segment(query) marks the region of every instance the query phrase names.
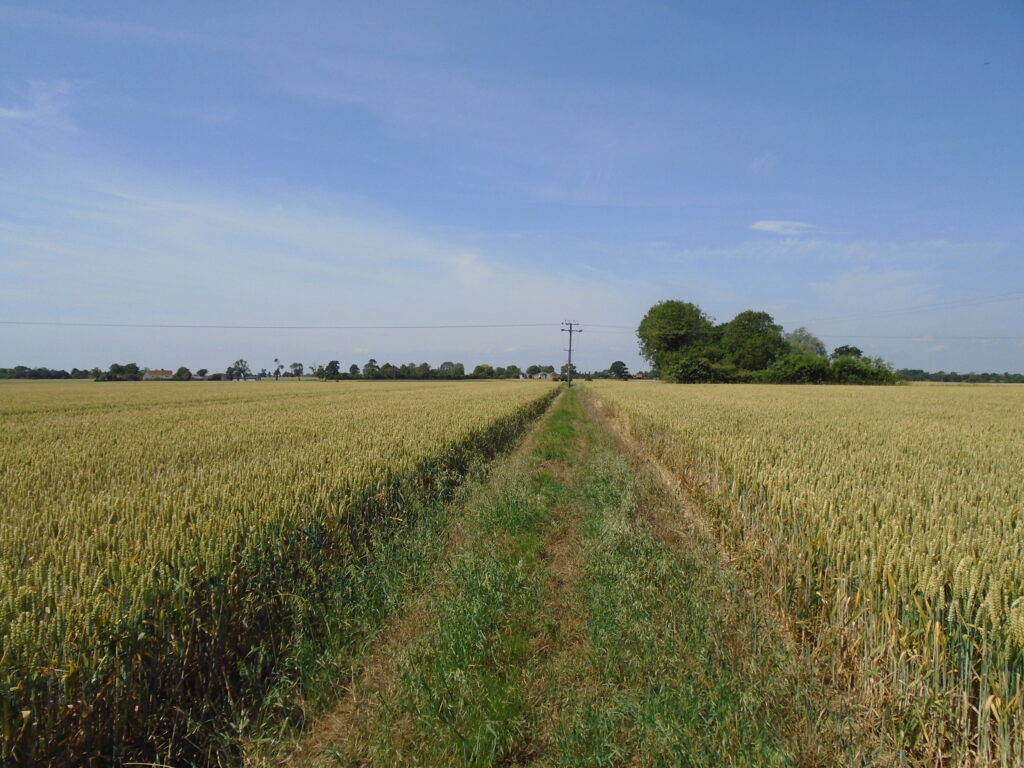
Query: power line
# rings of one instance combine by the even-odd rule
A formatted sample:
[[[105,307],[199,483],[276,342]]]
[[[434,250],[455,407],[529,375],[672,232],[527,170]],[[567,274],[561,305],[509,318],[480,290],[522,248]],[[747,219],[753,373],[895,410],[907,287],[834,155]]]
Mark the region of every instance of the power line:
[[[803,320],[800,324],[805,324],[821,322],[833,322],[910,314],[918,312],[976,306],[1024,298],[1024,291],[1016,290],[1011,292],[985,297],[978,297],[971,299],[931,303],[893,309],[859,313],[844,316],[822,317]]]
[[[87,327],[110,328],[173,329],[263,330],[400,330],[481,329],[541,327],[553,328],[560,324],[554,322],[548,323],[473,324],[407,325],[235,325],[199,324],[120,323],[40,321],[0,320],[0,325],[19,326]]]
[[[1024,340],[1024,336],[944,336],[929,334],[907,335],[870,335],[855,333],[845,334],[814,334],[827,338],[883,339],[902,340],[932,340],[936,341],[969,340],[975,341],[984,340]]]
[[[568,357],[566,372],[567,382],[571,387],[572,379],[572,341],[574,333],[582,333],[582,329],[574,328],[578,323],[571,321],[566,321],[561,324],[566,327],[561,328],[562,332],[568,332],[569,336]]]

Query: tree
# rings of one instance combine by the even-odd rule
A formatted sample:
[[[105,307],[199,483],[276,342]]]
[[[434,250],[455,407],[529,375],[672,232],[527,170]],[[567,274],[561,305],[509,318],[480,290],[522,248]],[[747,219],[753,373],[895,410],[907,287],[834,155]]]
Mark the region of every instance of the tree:
[[[375,359],[371,358],[363,367],[363,377],[369,379],[379,378],[380,369]]]
[[[441,363],[436,371],[436,375],[438,378],[449,379],[456,378],[456,366],[457,364],[451,361],[445,361]]]
[[[136,363],[123,364],[112,363],[109,367],[107,372],[101,373],[97,371],[96,381],[137,381],[142,379],[142,372]],[[47,369],[39,369],[34,377],[43,378],[54,378],[60,376],[55,376]],[[28,373],[33,372],[23,366],[19,366],[14,369],[16,378],[25,378],[30,377],[25,373],[18,374],[22,370]]]
[[[570,369],[571,369],[572,376],[576,376],[577,372],[577,368],[575,364],[570,365],[568,363],[561,365],[560,374],[560,380],[567,380]]]
[[[534,364],[527,367],[526,371],[527,375],[531,376],[531,377],[541,372],[541,366]]]
[[[274,358],[275,367],[274,374],[275,380],[279,379],[281,372],[284,367],[280,362],[279,358]]]
[[[201,368],[196,371],[195,375],[199,377],[206,377],[209,373],[208,369],[204,368]]]
[[[471,375],[474,378],[491,378],[495,372],[490,364],[478,364],[474,369]]]
[[[293,362],[289,366],[294,377],[301,377],[304,371],[304,367],[302,363],[297,362]]]
[[[784,337],[793,353],[800,354],[815,355],[821,357],[827,357],[827,350],[825,345],[822,340],[809,331],[805,327],[800,327],[784,335]]]
[[[331,360],[323,369],[323,378],[337,380],[340,375],[340,362],[337,360]]]
[[[714,344],[714,327],[710,318],[694,303],[671,300],[660,302],[652,307],[643,318],[637,330],[641,355],[658,368],[667,355],[685,350],[707,354],[706,349]]]
[[[184,366],[180,366],[172,376],[173,380],[181,380],[186,381],[191,379],[192,375],[189,369]]]
[[[244,359],[239,359],[227,368],[225,373],[229,379],[242,379],[252,375],[249,365]]]
[[[385,362],[379,369],[379,377],[386,379],[398,379],[399,370],[400,369],[389,362]]]
[[[521,370],[518,366],[514,365],[510,365],[505,368],[507,378],[515,378],[517,379],[521,377]]]
[[[353,377],[358,377],[360,374],[360,367],[356,364],[352,364],[349,368],[349,375]]]
[[[741,313],[723,327],[720,346],[726,359],[741,370],[764,370],[772,361],[786,352],[786,343],[782,336],[782,329],[768,313],[749,310]]]
[[[859,358],[863,357],[863,351],[856,347],[848,345],[843,345],[834,349],[831,355],[831,360],[837,360],[838,358],[845,357]]]
[[[616,360],[609,367],[609,371],[614,377],[622,379],[627,378],[629,374],[626,364],[622,361]]]

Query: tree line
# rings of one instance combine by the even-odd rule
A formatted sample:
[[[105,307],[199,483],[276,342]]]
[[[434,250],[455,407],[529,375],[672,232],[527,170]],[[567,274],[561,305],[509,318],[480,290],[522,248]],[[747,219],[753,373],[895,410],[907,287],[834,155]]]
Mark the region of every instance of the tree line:
[[[553,365],[531,365],[523,369],[516,365],[498,366],[479,364],[467,373],[464,363],[444,361],[436,369],[427,363],[394,365],[387,362],[380,364],[372,358],[361,367],[355,363],[343,369],[339,361],[333,360],[323,365],[294,362],[286,366],[275,359],[273,369],[261,368],[257,371],[244,359],[239,359],[227,366],[223,372],[211,372],[203,367],[193,372],[187,367],[180,365],[168,379],[180,381],[197,379],[214,381],[272,377],[281,378],[311,376],[324,380],[367,379],[378,380],[397,380],[401,379],[424,380],[491,379],[518,378],[524,373],[529,376],[546,373],[555,375],[556,371]],[[106,370],[73,368],[71,372],[62,369],[36,368],[21,365],[10,368],[0,368],[0,379],[92,379],[96,381],[138,381],[144,378],[148,370],[133,362],[124,364],[114,362]]]
[[[653,365],[652,374],[664,380],[681,383],[718,382],[821,383],[887,384],[899,381],[899,375],[881,358],[865,356],[859,348],[847,345],[837,347],[829,355],[823,342],[806,328],[799,328],[787,334],[768,312],[749,310],[742,312],[727,323],[717,324],[694,303],[671,300],[659,302],[646,313],[637,331],[642,356]]]
[[[989,372],[978,373],[972,372],[968,373],[946,372],[942,371],[934,372],[929,372],[919,369],[900,369],[895,372],[905,380],[911,381],[983,383],[1024,383],[1024,374],[1004,372],[1003,373]]]

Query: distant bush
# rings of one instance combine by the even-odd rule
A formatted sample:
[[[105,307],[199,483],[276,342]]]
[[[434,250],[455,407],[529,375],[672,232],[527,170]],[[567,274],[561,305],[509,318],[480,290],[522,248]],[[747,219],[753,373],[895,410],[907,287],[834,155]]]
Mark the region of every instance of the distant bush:
[[[851,356],[839,356],[832,360],[830,365],[832,380],[836,383],[861,384],[893,384],[899,382],[899,376],[895,373],[890,365],[880,358],[857,357]]]
[[[828,358],[812,354],[802,353],[791,353],[775,360],[764,373],[764,380],[773,383],[813,384],[828,383],[834,379]]]
[[[667,358],[661,368],[660,374],[662,379],[670,382],[683,383],[713,382],[718,380],[719,373],[709,359],[698,354],[690,353],[677,353],[670,355],[666,355]]]

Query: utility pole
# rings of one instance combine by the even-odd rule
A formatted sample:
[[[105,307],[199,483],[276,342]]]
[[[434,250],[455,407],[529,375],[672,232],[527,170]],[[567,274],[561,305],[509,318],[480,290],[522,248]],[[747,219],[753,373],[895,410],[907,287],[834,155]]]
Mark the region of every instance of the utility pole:
[[[581,333],[583,329],[573,328],[579,324],[574,321],[564,321],[561,325],[568,326],[561,329],[562,332],[569,332],[569,338],[567,372],[567,382],[571,387],[572,379],[572,341],[574,333]]]

